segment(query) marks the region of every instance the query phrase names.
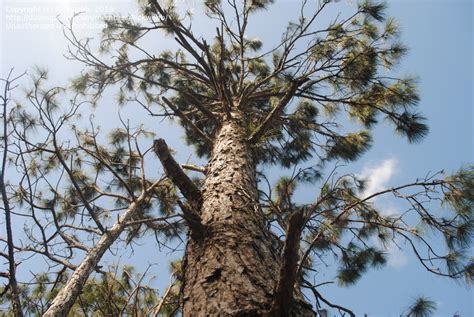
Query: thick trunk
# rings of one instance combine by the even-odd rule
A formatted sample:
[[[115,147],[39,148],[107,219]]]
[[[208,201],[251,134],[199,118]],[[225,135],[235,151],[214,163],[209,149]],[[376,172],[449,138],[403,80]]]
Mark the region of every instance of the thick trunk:
[[[265,316],[271,307],[279,270],[280,257],[275,236],[266,228],[258,201],[255,164],[249,146],[245,140],[246,134],[242,124],[234,120],[224,124],[216,137],[203,189],[203,202],[201,212],[201,219],[206,229],[204,236],[198,239],[191,237],[188,243],[184,267],[183,316]]]

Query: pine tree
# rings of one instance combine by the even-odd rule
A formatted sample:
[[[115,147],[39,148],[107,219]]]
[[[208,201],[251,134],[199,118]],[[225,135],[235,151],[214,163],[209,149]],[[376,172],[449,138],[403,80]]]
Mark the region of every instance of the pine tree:
[[[86,253],[78,267],[48,251],[17,250],[43,254],[51,261],[73,271],[70,277],[51,302],[44,316],[65,316],[76,302],[104,253],[126,232],[129,243],[148,230],[166,236],[186,236],[186,250],[181,264],[179,306],[184,316],[313,316],[322,304],[355,316],[350,310],[329,301],[312,282],[313,265],[326,254],[336,254],[339,267],[338,280],[341,285],[355,283],[369,268],[383,266],[386,261],[382,246],[397,237],[408,243],[423,266],[435,274],[472,281],[474,263],[466,256],[472,236],[474,168],[468,167],[453,175],[445,177],[438,173],[364,197],[364,181],[353,175],[338,177],[327,169],[336,160],[350,162],[359,158],[371,145],[371,130],[381,119],[390,122],[397,133],[416,143],[429,132],[423,117],[417,110],[419,98],[415,79],[387,76],[407,50],[399,40],[399,29],[396,21],[385,16],[385,4],[367,0],[360,3],[349,17],[338,16],[325,28],[318,25],[318,19],[337,1],[301,2],[300,19],[289,24],[279,43],[266,51],[261,41],[248,36],[248,25],[254,14],[271,6],[272,0],[223,1],[205,0],[206,15],[216,23],[216,32],[210,40],[193,33],[189,15],[184,14],[173,4],[150,0],[139,2],[147,24],[141,24],[127,17],[108,17],[100,44],[101,55],[95,52],[89,41],[78,39],[73,30],[73,23],[64,26],[70,45],[69,58],[82,62],[85,68],[81,75],[72,81],[71,90],[42,88],[47,74],[40,72],[29,96],[37,111],[35,123],[49,131],[46,141],[40,144],[32,143],[22,129],[21,110],[17,112],[16,135],[28,151],[19,151],[26,178],[17,196],[30,207],[52,212],[57,234],[64,244]],[[131,103],[154,116],[178,120],[185,133],[186,140],[207,163],[204,167],[179,164],[164,139],[156,138],[152,147],[142,152],[139,145],[150,133],[140,128],[136,131],[125,125],[111,132],[109,146],[100,146],[94,126],[88,131],[75,130],[77,145],[65,145],[57,140],[61,126],[75,118],[84,103],[99,104],[104,90],[119,89],[118,103]],[[409,204],[409,212],[400,217],[386,216],[372,202],[374,197],[390,193]],[[50,184],[48,196],[34,194],[34,184],[48,180],[48,172],[59,165],[70,185],[65,192]],[[158,32],[163,32],[174,39],[180,48],[175,51],[150,52],[141,47]],[[76,230],[94,236],[92,245],[83,245],[77,237],[66,233],[71,219],[90,218],[88,226]],[[262,188],[266,171],[274,167],[294,170],[292,177],[284,177],[268,190]],[[296,203],[295,187],[314,185],[320,190],[312,204]],[[152,180],[144,175],[151,160],[161,163],[165,177]],[[74,98],[67,112],[59,112],[56,94],[73,93]],[[423,235],[427,228],[444,238],[447,248],[437,248]],[[120,210],[115,221],[110,210],[100,207],[99,196],[113,200]],[[340,123],[343,113],[352,119],[356,128],[349,132]],[[303,295],[304,289],[313,294],[317,304],[314,308]],[[442,200],[445,208],[435,213],[430,202]],[[154,208],[159,208],[164,216],[156,220],[149,215]],[[189,177],[185,169],[203,174],[197,181]],[[101,186],[96,179],[105,172],[109,183]],[[84,166],[93,167],[96,174],[86,175]],[[42,246],[51,243],[44,238]]]

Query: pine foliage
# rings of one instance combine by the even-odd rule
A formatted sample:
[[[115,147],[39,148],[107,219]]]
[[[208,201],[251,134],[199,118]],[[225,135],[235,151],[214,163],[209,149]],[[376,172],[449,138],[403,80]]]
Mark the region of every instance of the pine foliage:
[[[47,87],[48,72],[38,68],[24,100],[9,112],[16,149],[11,163],[22,175],[20,182],[11,186],[11,197],[25,212],[33,227],[24,229],[28,244],[17,248],[18,252],[42,257],[53,267],[63,267],[58,273],[36,275],[33,288],[24,287],[22,296],[27,312],[42,313],[75,268],[74,259],[91,251],[99,240],[108,235],[108,228],[122,223],[120,217],[138,203],[139,211],[126,221],[123,235],[118,236],[113,248],[133,248],[140,239],[148,234],[155,237],[158,245],[172,249],[186,238],[186,232],[196,220],[187,214],[191,203],[184,198],[169,175],[156,173],[157,160],[150,146],[154,133],[141,126],[132,128],[124,121],[106,134],[96,127],[92,117],[87,128],[79,124],[82,115],[95,109],[107,88],[115,91],[118,106],[131,104],[154,117],[172,120],[183,129],[186,143],[203,159],[209,158],[219,129],[228,120],[238,120],[244,131],[258,174],[259,203],[268,233],[279,237],[278,253],[282,249],[294,215],[302,215],[298,248],[297,287],[312,289],[317,303],[328,303],[307,277],[318,275],[316,263],[330,261],[338,268],[334,280],[343,286],[354,284],[371,269],[383,267],[387,261],[386,249],[402,243],[410,248],[423,267],[434,274],[473,282],[474,260],[469,256],[474,230],[474,167],[468,166],[449,176],[434,172],[411,183],[366,195],[366,180],[352,174],[340,175],[327,169],[335,162],[353,162],[371,148],[373,129],[382,121],[388,122],[394,131],[412,142],[421,141],[429,130],[418,108],[417,78],[396,76],[396,67],[408,49],[401,43],[398,23],[386,15],[386,3],[365,0],[352,7],[353,14],[338,17],[322,28],[316,22],[327,8],[338,5],[338,1],[302,2],[299,19],[289,22],[280,42],[269,50],[260,39],[251,36],[247,22],[268,8],[273,0],[224,1],[204,0],[204,10],[217,31],[207,37],[193,34],[192,15],[182,12],[177,2],[138,1],[145,20],[139,23],[128,17],[106,17],[98,53],[90,49],[89,40],[78,39],[72,26],[64,25],[65,34],[70,43],[68,58],[84,63],[84,70],[66,87]],[[86,314],[147,314],[161,304],[156,291],[136,281],[143,279],[129,267],[99,272],[88,281],[73,310]],[[175,280],[161,312],[178,316],[182,300],[179,286],[185,265],[180,262],[173,265]],[[401,201],[405,209],[401,215],[388,215],[373,200],[380,195],[391,195]],[[177,42],[179,49],[147,52],[145,44],[156,41],[153,35],[160,32]],[[409,316],[428,316],[436,309],[432,301],[420,297],[409,309]],[[308,203],[297,203],[298,190],[307,186],[313,188]],[[282,172],[283,176],[273,184],[265,175],[268,168]],[[444,245],[430,242],[428,238],[433,235],[444,240]],[[66,141],[61,134],[68,127],[74,136]],[[194,168],[203,173],[206,178],[206,168]],[[193,183],[199,192],[199,178]],[[433,204],[442,201],[441,209]]]

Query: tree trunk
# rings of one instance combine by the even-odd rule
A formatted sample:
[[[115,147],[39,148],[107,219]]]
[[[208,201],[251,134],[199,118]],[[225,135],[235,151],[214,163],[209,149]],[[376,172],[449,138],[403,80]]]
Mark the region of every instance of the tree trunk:
[[[277,238],[265,227],[263,215],[258,203],[258,193],[256,181],[256,168],[250,147],[246,140],[245,125],[234,119],[224,123],[215,140],[202,192],[203,200],[201,211],[202,222],[206,229],[203,237],[189,237],[184,265],[183,316],[265,316],[271,307],[279,270],[280,257]]]

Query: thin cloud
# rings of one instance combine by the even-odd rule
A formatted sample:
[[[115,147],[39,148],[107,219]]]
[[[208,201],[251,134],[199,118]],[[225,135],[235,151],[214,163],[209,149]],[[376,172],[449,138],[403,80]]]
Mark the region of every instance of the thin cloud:
[[[366,186],[365,190],[361,193],[361,197],[366,197],[373,194],[383,190],[387,188],[387,183],[390,181],[397,170],[398,161],[394,158],[390,158],[377,163],[377,165],[372,164],[365,166],[359,176],[360,177],[366,180]]]
[[[408,263],[408,258],[402,250],[394,243],[390,243],[386,249],[385,252],[386,252],[388,256],[387,261],[387,265],[390,267],[394,268],[399,269],[407,265]]]
[[[395,175],[398,171],[398,160],[395,158],[390,158],[366,165],[358,175],[359,178],[365,179],[366,185],[364,191],[360,193],[360,197],[366,197],[389,188],[389,185]],[[400,269],[404,267],[408,264],[408,258],[395,242],[391,242],[383,246],[387,255],[387,266],[397,269]],[[391,216],[399,214],[398,208],[394,205],[392,200],[383,196],[374,198],[373,201],[378,211],[384,216]]]

